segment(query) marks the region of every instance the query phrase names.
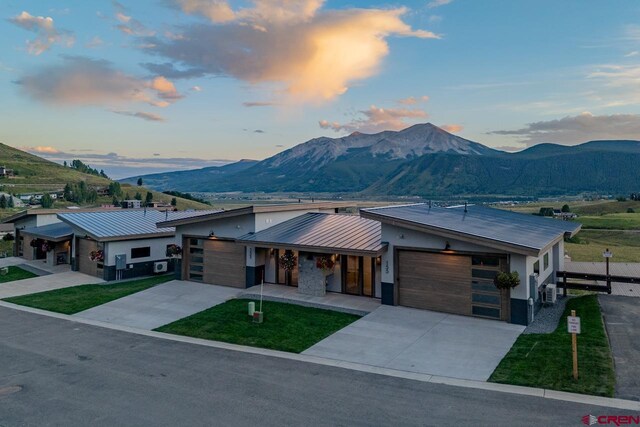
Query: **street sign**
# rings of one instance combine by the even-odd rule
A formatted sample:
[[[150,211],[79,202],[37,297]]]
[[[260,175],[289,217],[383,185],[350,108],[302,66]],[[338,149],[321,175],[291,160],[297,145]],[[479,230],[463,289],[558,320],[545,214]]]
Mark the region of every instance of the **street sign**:
[[[568,332],[574,334],[580,334],[581,332],[581,328],[580,317],[574,316],[568,316],[567,318]]]

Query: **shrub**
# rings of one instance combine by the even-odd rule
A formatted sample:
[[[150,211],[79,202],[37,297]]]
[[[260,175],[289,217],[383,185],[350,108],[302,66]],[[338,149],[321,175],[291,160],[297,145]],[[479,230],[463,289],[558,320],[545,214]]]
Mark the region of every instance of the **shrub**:
[[[495,286],[499,289],[505,289],[514,288],[520,284],[519,272],[515,271],[510,273],[506,272],[500,272],[495,276],[494,281]]]

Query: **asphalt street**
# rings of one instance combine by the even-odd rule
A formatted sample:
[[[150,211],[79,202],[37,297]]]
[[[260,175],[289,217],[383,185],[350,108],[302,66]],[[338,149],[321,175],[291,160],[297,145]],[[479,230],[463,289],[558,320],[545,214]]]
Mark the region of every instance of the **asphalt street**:
[[[143,336],[0,307],[0,425],[62,425],[67,426],[124,425],[183,426],[200,425],[251,426],[314,425],[387,425],[560,426],[579,426],[583,415],[637,415],[630,412],[548,399],[427,383],[384,376]]]

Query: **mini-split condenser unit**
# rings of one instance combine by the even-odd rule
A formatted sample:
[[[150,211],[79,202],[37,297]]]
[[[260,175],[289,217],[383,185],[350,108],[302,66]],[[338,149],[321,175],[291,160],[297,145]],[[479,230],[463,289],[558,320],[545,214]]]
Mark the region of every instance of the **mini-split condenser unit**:
[[[154,265],[154,273],[163,273],[167,272],[168,268],[168,262],[166,261],[162,261],[160,262],[155,262]]]
[[[557,299],[557,288],[555,284],[546,284],[546,285],[542,291],[542,303],[545,304],[555,304]]]

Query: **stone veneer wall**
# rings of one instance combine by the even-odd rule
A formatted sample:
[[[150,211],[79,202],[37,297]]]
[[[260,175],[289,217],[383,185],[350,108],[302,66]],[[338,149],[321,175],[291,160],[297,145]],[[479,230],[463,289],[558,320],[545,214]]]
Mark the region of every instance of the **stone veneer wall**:
[[[298,292],[302,294],[317,296],[324,296],[326,293],[325,277],[321,269],[316,268],[316,263],[315,256],[312,256],[311,259],[307,259],[308,253],[300,252],[298,259],[298,266],[299,270],[298,281]]]

